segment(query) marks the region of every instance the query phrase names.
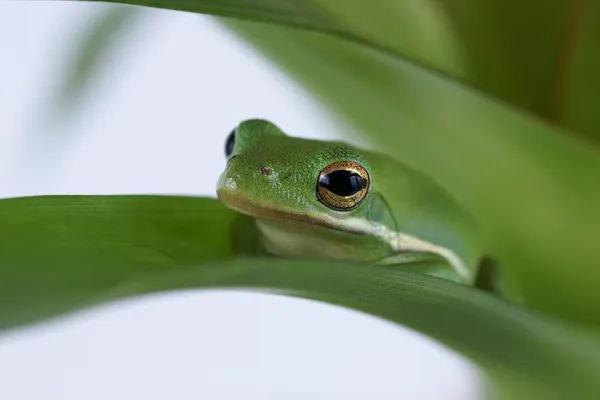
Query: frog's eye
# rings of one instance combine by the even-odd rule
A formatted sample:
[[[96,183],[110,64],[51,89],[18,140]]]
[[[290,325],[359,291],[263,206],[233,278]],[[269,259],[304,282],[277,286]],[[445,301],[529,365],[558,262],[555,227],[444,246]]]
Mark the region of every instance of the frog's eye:
[[[370,184],[370,179],[367,171],[361,164],[351,161],[340,161],[329,165],[320,172],[317,187],[317,197],[322,204],[332,209],[340,211],[348,211],[353,209],[358,206],[365,197],[368,191]]]
[[[229,134],[226,140],[225,145],[225,154],[228,159],[231,155],[232,155],[235,143],[236,128],[229,133]]]

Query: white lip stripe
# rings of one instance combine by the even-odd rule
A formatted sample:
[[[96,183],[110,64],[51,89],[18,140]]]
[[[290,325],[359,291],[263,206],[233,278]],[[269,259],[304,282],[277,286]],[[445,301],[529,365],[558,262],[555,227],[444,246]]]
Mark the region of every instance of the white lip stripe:
[[[376,225],[367,221],[355,218],[349,218],[343,221],[345,225],[357,231],[378,236],[387,242],[396,251],[417,251],[433,253],[439,255],[448,261],[452,267],[464,280],[468,281],[470,278],[469,270],[460,257],[450,249],[436,245],[408,234],[393,231],[383,225]],[[334,224],[340,221],[330,221]]]
[[[395,233],[393,239],[389,242],[395,250],[408,250],[425,251],[437,254],[446,259],[457,273],[462,276],[463,279],[468,280],[470,276],[468,269],[460,257],[450,249],[436,245],[409,235],[401,233]]]
[[[363,219],[351,218],[339,219],[327,214],[322,214],[312,222],[327,228],[369,235],[373,235],[379,237],[390,245],[395,252],[409,251],[426,252],[437,254],[449,262],[452,267],[465,281],[469,281],[471,278],[468,268],[459,256],[450,249],[431,243],[408,234],[393,231],[381,224],[377,224]],[[249,207],[241,207],[234,201],[226,201],[222,196],[230,190],[222,190],[217,192],[221,201],[225,202],[228,206],[241,212],[247,214],[260,218],[261,216],[255,211],[249,211]],[[305,216],[296,220],[309,224],[309,219]],[[269,209],[262,212],[268,215]],[[303,215],[298,212],[297,216]],[[288,215],[292,216],[295,214],[291,213]]]

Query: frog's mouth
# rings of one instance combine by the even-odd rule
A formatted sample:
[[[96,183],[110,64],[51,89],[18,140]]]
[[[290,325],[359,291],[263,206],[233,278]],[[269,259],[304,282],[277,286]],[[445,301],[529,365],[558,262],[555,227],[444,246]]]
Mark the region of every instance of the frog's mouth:
[[[230,208],[247,215],[256,218],[272,220],[286,221],[308,226],[316,226],[328,229],[340,231],[351,234],[360,235],[375,234],[372,229],[364,229],[368,226],[361,226],[351,221],[358,221],[358,218],[353,218],[337,219],[330,215],[310,215],[291,209],[282,210],[267,206],[240,194],[236,190],[225,187],[220,187],[217,191],[217,195],[220,201]]]

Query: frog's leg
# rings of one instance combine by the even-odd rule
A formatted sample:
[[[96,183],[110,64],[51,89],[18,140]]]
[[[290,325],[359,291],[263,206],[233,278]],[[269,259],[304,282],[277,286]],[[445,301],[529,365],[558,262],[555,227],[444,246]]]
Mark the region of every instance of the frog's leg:
[[[400,252],[371,262],[378,265],[386,265],[401,268],[407,271],[419,273],[437,277],[459,283],[465,283],[462,279],[443,257],[433,253],[409,252]]]
[[[504,292],[500,277],[500,271],[498,266],[498,262],[490,257],[484,256],[480,261],[478,272],[475,283],[475,286],[480,289],[488,292],[500,295]]]

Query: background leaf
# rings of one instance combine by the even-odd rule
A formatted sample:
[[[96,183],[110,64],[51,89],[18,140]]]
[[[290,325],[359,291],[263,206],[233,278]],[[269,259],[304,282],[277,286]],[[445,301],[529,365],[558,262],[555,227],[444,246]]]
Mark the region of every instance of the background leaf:
[[[571,63],[567,65],[566,74],[567,84],[565,90],[565,106],[562,117],[567,125],[576,131],[582,133],[593,142],[600,143],[600,115],[597,111],[600,100],[600,73],[600,54],[598,50],[600,43],[600,3],[592,1],[580,1],[573,2],[577,7],[575,16],[577,23],[573,28],[572,37],[573,46]]]
[[[53,104],[63,109],[60,111],[68,111],[74,107],[74,103],[79,101],[94,81],[93,77],[97,76],[97,71],[107,57],[115,48],[135,24],[143,15],[144,8],[122,6],[124,7],[108,7],[102,14],[79,39],[72,54],[72,59],[68,64],[63,85],[59,89]]]
[[[356,18],[363,5],[362,0],[345,0],[343,4],[336,1],[326,0],[297,0],[284,2],[277,0],[184,0],[162,1],[130,0],[87,0],[124,4],[147,6],[274,23],[322,32],[350,41],[363,44],[400,57],[406,57],[428,68],[458,77],[464,73],[460,59],[455,52],[456,46],[452,32],[445,25],[445,17],[438,9],[435,3],[429,0],[418,2],[398,2],[394,0],[379,0],[379,8],[367,10],[371,17],[386,17],[378,25],[361,23],[366,19],[363,11],[362,18]],[[398,25],[398,19],[404,23]]]
[[[591,72],[596,64],[593,45],[597,40],[595,18],[597,7],[594,3],[581,0],[534,0],[527,2],[516,0],[489,0],[481,3],[468,0],[424,0],[416,2],[389,0],[378,0],[377,7],[366,6],[362,0],[300,0],[284,2],[273,0],[180,0],[160,1],[132,0],[108,0],[112,3],[141,5],[273,23],[321,32],[370,47],[417,64],[431,72],[457,80],[527,112],[597,143],[599,139],[594,127],[600,120],[593,113],[585,112],[585,117],[577,118],[569,116],[578,106],[572,106],[573,93],[586,90],[580,83],[595,78]]]
[[[573,4],[580,1],[562,0],[533,0],[525,2],[517,0],[491,0],[482,2],[467,0],[440,0],[440,5],[448,16],[465,49],[471,73],[469,82],[475,86],[506,101],[545,119],[558,124],[564,97],[563,87],[566,83],[564,65],[570,58],[568,35]]]
[[[212,199],[152,196],[47,196],[0,200],[0,222],[3,226],[0,251],[0,326],[4,328],[133,295],[184,288],[248,288],[329,302],[369,313],[405,325],[430,336],[473,360],[487,373],[494,388],[500,391],[501,398],[586,398],[600,390],[596,375],[600,367],[600,352],[595,344],[573,330],[478,290],[443,280],[394,268],[342,262],[256,259],[232,260],[234,253],[229,245],[236,215]],[[251,236],[251,229],[242,236]]]

